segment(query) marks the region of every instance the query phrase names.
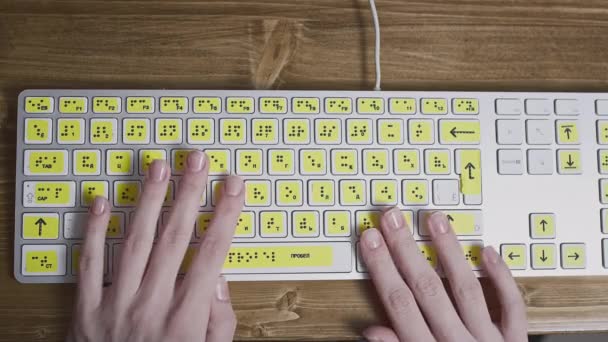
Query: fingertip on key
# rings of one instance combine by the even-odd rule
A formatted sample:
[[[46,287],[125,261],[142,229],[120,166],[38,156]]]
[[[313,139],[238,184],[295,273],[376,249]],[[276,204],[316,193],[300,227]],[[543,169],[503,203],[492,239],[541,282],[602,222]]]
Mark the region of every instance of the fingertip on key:
[[[226,179],[225,186],[225,190],[227,195],[232,196],[237,196],[242,192],[243,186],[243,182],[241,178],[237,176],[231,176]]]
[[[365,230],[362,235],[362,239],[363,241],[369,249],[376,249],[381,246],[382,237],[380,233],[377,229],[373,228],[372,228]]]
[[[390,230],[397,230],[403,228],[405,225],[405,220],[403,214],[397,207],[393,207],[384,213],[383,217],[385,226]]]
[[[205,166],[207,159],[205,153],[201,151],[196,150],[191,152],[190,152],[187,157],[187,165],[188,169],[192,172],[198,172],[202,170]]]
[[[437,211],[430,214],[428,227],[432,235],[438,235],[447,233],[449,229],[449,223],[445,214],[441,212]]]

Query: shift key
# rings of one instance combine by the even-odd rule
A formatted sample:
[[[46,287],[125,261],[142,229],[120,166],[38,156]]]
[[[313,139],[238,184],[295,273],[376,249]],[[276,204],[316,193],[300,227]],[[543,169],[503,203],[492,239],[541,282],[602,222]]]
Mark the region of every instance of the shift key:
[[[76,187],[75,182],[71,181],[27,181],[23,183],[23,205],[26,207],[74,207],[75,203],[75,191]]]

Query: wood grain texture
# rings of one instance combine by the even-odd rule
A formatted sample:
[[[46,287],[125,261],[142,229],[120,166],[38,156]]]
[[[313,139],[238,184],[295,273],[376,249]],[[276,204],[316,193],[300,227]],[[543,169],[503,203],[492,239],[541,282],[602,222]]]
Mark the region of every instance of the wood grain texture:
[[[311,89],[372,89],[373,85],[373,32],[367,0],[306,0],[210,1],[188,0],[161,1],[95,0],[50,1],[34,0],[0,0],[0,136],[0,208],[0,341],[62,340],[70,318],[74,285],[20,285],[12,277],[16,97],[20,91],[29,88]],[[600,0],[377,0],[382,32],[383,90],[467,90],[608,91],[608,2]],[[233,301],[239,320],[237,335],[244,340],[266,339],[277,340],[299,339],[334,340],[356,339],[363,327],[385,319],[370,284],[363,281],[231,283]],[[608,282],[607,278],[518,279],[527,302],[531,332],[594,330],[608,330]],[[490,298],[494,311],[497,302]],[[491,298],[491,286],[485,286]]]

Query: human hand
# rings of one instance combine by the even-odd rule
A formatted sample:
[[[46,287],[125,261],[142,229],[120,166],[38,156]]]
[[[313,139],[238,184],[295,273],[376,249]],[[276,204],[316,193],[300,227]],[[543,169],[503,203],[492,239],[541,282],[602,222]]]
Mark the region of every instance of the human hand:
[[[368,229],[362,234],[361,252],[371,278],[392,324],[392,329],[378,326],[369,327],[363,334],[369,341],[391,342],[396,341],[463,341],[519,342],[527,341],[527,326],[525,305],[510,271],[502,259],[492,247],[485,247],[482,252],[482,267],[495,286],[501,306],[501,322],[495,325],[491,319],[480,284],[464,257],[461,247],[445,215],[437,211],[429,216],[427,226],[438,257],[453,292],[456,308],[452,303],[445,290],[441,280],[422,255],[400,211],[395,207],[383,214],[381,221],[381,233],[376,229]]]
[[[233,236],[237,220],[244,202],[244,184],[238,177],[227,177],[221,198],[215,209],[215,214],[206,231],[199,248],[185,277],[176,282],[179,268],[190,240],[207,179],[209,166],[205,154],[196,150],[188,155],[186,169],[180,182],[175,201],[166,224],[160,229],[158,241],[153,244],[157,222],[171,173],[169,165],[164,160],[155,160],[150,166],[144,182],[144,186],[122,248],[121,258],[111,286],[103,289],[104,252],[105,236],[110,214],[109,202],[100,196],[96,198],[91,208],[79,265],[78,291],[73,320],[68,340],[73,341],[206,341],[210,342],[231,341],[236,327],[236,319],[230,303],[227,283],[220,273]]]

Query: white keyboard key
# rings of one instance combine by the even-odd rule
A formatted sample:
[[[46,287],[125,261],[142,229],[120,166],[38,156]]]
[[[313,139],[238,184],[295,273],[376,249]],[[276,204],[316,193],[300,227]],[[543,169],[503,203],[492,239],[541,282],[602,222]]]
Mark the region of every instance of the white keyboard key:
[[[502,149],[498,151],[498,170],[499,174],[506,175],[519,175],[523,174],[523,154],[521,150],[517,149]]]
[[[496,129],[497,143],[503,145],[519,145],[523,143],[523,133],[522,122],[519,120],[496,120]]]
[[[75,204],[76,186],[75,182],[71,181],[27,181],[23,183],[23,205],[26,207],[74,207]]]
[[[52,245],[45,244],[41,245],[23,245],[21,251],[21,273],[26,276],[60,276],[66,274],[67,254],[65,245]]]
[[[555,113],[558,115],[580,115],[580,108],[579,101],[575,99],[556,99],[555,102]]]
[[[604,268],[608,268],[608,239],[604,239],[602,240],[603,258],[603,266]]]
[[[550,145],[554,140],[554,131],[553,124],[551,120],[526,120],[526,131],[527,143],[531,145]]]
[[[518,115],[522,114],[523,110],[522,104],[521,100],[517,99],[496,99],[496,114],[501,115]]]
[[[546,99],[527,99],[525,102],[526,113],[529,115],[550,115],[552,111],[552,106],[550,101]]]
[[[596,100],[595,106],[596,108],[596,114],[599,115],[608,115],[608,100]]]
[[[458,180],[445,179],[441,180],[433,180],[433,203],[436,205],[455,205],[459,204],[460,197],[459,192],[459,184]]]
[[[527,157],[528,173],[535,175],[549,175],[553,173],[554,167],[553,154],[552,150],[546,149],[532,149],[527,151]]]
[[[69,213],[64,214],[63,226],[64,238],[67,239],[83,239],[87,223],[88,213],[86,212],[73,212]]]

